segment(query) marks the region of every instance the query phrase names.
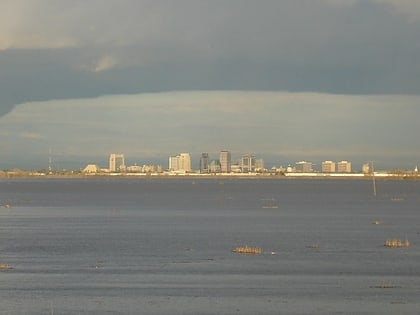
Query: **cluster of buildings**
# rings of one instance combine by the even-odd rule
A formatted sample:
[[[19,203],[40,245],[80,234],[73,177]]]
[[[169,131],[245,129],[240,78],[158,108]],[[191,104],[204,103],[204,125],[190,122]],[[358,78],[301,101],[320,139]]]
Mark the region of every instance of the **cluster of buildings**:
[[[89,164],[81,171],[84,173],[162,173],[163,169],[161,165],[144,165],[140,166],[135,164],[136,165],[126,166],[124,154],[118,153],[112,153],[109,157],[109,168],[102,168],[96,164]]]
[[[232,173],[255,173],[264,171],[264,161],[261,159],[256,159],[255,155],[249,154],[243,155],[239,160],[232,160],[231,152],[223,149],[219,154],[218,158],[210,158],[209,153],[202,153],[199,162],[199,174]],[[168,171],[178,173],[189,173],[193,171],[191,164],[191,157],[189,153],[182,153],[178,155],[169,157],[169,166]]]
[[[231,173],[251,173],[264,172],[264,160],[256,158],[254,154],[249,154],[243,155],[239,160],[232,160],[231,152],[226,150],[222,150],[217,158],[210,158],[209,153],[202,153],[200,158],[198,170],[193,168],[192,161],[190,153],[181,153],[174,156],[170,156],[168,160],[168,168],[164,169],[161,165],[138,165],[126,166],[124,154],[118,153],[112,153],[109,157],[109,168],[102,168],[96,164],[89,164],[81,171],[84,173],[154,173],[185,174],[192,173],[209,174],[222,173],[226,174]]]
[[[297,162],[293,165],[274,167],[269,170],[265,169],[263,159],[258,158],[253,154],[244,154],[238,159],[232,159],[232,155],[230,151],[222,149],[216,157],[210,157],[209,153],[202,153],[199,160],[198,169],[192,167],[192,159],[190,153],[181,153],[168,157],[168,167],[165,168],[161,165],[136,165],[126,166],[124,154],[118,153],[112,153],[109,157],[109,168],[101,168],[95,164],[89,164],[83,169],[82,173],[119,173],[170,174],[187,174],[191,173],[208,174],[248,174],[265,173],[288,174],[298,173],[301,174],[319,172],[314,170],[314,165],[312,162],[302,161]],[[331,161],[322,161],[320,173],[328,174],[335,173],[340,174],[352,172],[352,166],[350,161],[341,161],[337,162]],[[371,170],[369,164],[362,165],[362,173],[368,174]]]
[[[321,173],[352,173],[352,167],[351,162],[347,161],[333,162],[335,161],[323,161],[321,164]],[[309,173],[314,172],[313,163],[305,161],[299,161],[301,162],[296,162],[293,168],[290,164],[286,169],[282,170],[289,173],[292,172]],[[367,172],[369,172],[369,165],[367,164]]]

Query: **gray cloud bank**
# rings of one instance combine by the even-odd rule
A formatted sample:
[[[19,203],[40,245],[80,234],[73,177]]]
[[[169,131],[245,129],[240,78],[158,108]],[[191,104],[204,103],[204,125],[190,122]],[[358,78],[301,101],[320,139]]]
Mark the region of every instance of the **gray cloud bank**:
[[[20,156],[32,160],[36,154],[44,159],[50,147],[63,156],[105,156],[111,151],[123,151],[134,157],[154,157],[186,150],[197,154],[202,151],[217,152],[225,146],[238,153],[251,151],[264,153],[282,161],[289,161],[295,158],[347,158],[359,156],[397,162],[403,158],[407,165],[415,164],[418,157],[417,123],[420,85],[420,2],[415,0],[176,0],[73,0],[2,0],[0,6],[0,135],[3,160],[16,162]]]
[[[251,90],[308,91],[341,94],[417,94],[420,87],[420,6],[417,1],[403,0],[268,0],[262,1],[240,0],[181,0],[175,1],[163,0],[81,1],[32,0],[28,1],[4,0],[0,7],[0,114],[6,113],[16,104],[32,101],[67,98],[91,97],[100,95],[181,90]]]
[[[137,163],[160,160],[165,164],[167,155],[188,151],[196,157],[202,152],[211,152],[215,158],[221,149],[230,149],[236,157],[246,153],[256,153],[274,163],[285,164],[301,159],[311,160],[318,163],[325,159],[349,159],[357,165],[372,159],[378,162],[379,166],[396,168],[413,167],[420,162],[420,128],[418,124],[420,96],[383,95],[377,96],[337,95],[314,93],[219,91],[183,91],[185,92],[153,93],[30,103],[20,105],[0,119],[0,142],[2,146],[0,160],[46,167],[49,148],[61,159],[64,168],[65,161],[78,161],[80,168],[84,163],[99,162],[98,158],[104,159],[112,152],[122,152]],[[21,166],[2,163],[4,168]]]

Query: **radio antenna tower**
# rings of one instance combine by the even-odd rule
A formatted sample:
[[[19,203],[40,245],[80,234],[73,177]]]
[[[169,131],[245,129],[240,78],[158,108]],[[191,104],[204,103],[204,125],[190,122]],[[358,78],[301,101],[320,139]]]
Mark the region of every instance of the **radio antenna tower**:
[[[49,151],[49,155],[48,166],[48,173],[51,174],[52,172],[52,151],[50,147]]]

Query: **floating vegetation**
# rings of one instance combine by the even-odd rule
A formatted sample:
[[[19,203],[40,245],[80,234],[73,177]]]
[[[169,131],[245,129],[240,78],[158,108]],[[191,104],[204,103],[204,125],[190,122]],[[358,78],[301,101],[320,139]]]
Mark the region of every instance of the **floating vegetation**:
[[[400,286],[397,286],[391,283],[387,282],[381,282],[380,284],[375,286],[371,286],[371,288],[373,288],[388,289],[393,288],[400,288]]]
[[[317,243],[313,244],[312,244],[305,246],[308,248],[317,249],[321,246]]]
[[[408,304],[404,301],[390,301],[390,304]]]
[[[276,209],[280,207],[278,205],[275,198],[264,198],[260,200],[263,202],[263,203],[261,207],[263,209]]]
[[[5,264],[1,263],[0,266],[0,270],[6,270],[13,269],[9,264]]]
[[[386,240],[384,244],[385,247],[392,247],[396,248],[403,247],[408,247],[410,246],[410,242],[408,240],[402,241],[398,239],[388,239],[390,240]]]
[[[233,251],[234,253],[245,254],[262,254],[262,249],[257,247],[254,247],[244,246],[242,247],[236,247]]]

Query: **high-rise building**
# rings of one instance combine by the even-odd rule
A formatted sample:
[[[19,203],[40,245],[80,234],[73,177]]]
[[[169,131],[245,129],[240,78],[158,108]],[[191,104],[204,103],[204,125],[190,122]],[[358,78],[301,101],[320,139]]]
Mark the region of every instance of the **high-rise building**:
[[[176,156],[170,156],[169,159],[169,169],[170,171],[183,172],[190,172],[191,170],[191,161],[190,154],[188,153],[182,153]]]
[[[169,167],[168,166],[169,171],[174,171],[178,170],[178,156],[170,156],[168,161]]]
[[[230,173],[231,171],[231,155],[230,151],[222,150],[220,153],[219,161],[220,161],[221,168],[221,172],[224,173]]]
[[[254,155],[246,154],[248,155],[243,155],[240,162],[240,166],[242,173],[244,173],[255,172],[256,164],[256,159]]]
[[[109,161],[109,168],[110,172],[120,172],[125,170],[125,163],[124,154],[118,154],[112,153],[114,154],[110,154]]]
[[[332,161],[323,161],[322,163],[322,167],[321,171],[324,173],[334,173],[336,170],[336,163]]]
[[[209,173],[209,154],[207,153],[202,153],[200,160],[200,173]]]
[[[179,156],[178,166],[179,170],[180,171],[187,172],[191,172],[191,158],[189,153],[181,153]]]
[[[351,171],[351,162],[345,161],[341,161],[337,163],[337,171],[340,173],[350,173]]]

